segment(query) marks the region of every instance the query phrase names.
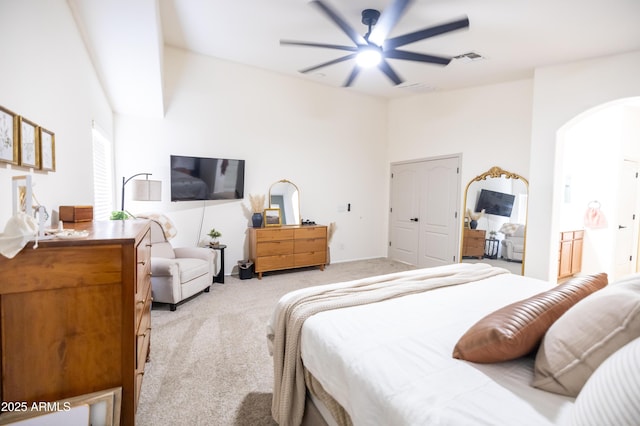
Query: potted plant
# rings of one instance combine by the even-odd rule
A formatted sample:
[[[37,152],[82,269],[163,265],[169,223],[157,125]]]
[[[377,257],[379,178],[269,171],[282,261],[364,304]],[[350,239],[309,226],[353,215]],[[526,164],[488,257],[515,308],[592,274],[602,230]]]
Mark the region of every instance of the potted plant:
[[[215,246],[216,246],[220,243],[216,240],[223,234],[214,228],[213,228],[209,231],[208,235],[211,239],[210,245]]]
[[[496,239],[497,231],[493,230],[491,230],[490,232],[489,230],[489,235],[492,240]]]
[[[111,214],[110,219],[113,220],[124,220],[128,219],[133,216],[131,216],[128,212],[121,210],[117,210],[119,211],[112,211]]]

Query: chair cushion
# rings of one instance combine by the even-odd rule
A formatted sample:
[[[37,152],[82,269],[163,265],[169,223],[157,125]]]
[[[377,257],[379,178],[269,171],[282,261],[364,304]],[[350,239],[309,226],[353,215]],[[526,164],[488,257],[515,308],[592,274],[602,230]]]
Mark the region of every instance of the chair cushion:
[[[157,257],[173,259],[175,258],[175,254],[172,245],[168,242],[156,242],[152,243],[151,250],[151,257]]]
[[[587,297],[571,308],[550,327],[544,338],[536,356],[533,386],[551,392],[576,397],[592,374],[608,357],[630,341],[640,337],[640,277],[635,282],[631,281],[611,284],[606,288]]]
[[[455,347],[453,353],[454,358],[480,363],[490,363],[511,360],[526,355],[536,348],[550,326],[573,305],[583,298],[607,285],[607,273],[578,277],[556,287],[518,302],[506,306],[484,317],[474,325],[460,338]]]
[[[180,277],[180,282],[183,284],[201,276],[209,273],[209,263],[200,259],[188,258],[176,258],[174,261],[178,264]]]

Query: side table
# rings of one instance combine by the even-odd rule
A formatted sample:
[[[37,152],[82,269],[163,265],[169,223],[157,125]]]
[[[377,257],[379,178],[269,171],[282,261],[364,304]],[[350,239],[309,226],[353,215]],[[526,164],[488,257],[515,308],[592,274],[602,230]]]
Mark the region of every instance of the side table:
[[[497,259],[498,255],[499,242],[501,242],[497,239],[492,239],[485,239],[485,253],[483,257],[485,258],[492,259]]]
[[[220,257],[220,269],[218,273],[219,274],[215,276],[213,280],[214,283],[219,283],[224,284],[224,265],[225,267],[224,250],[225,250],[227,246],[223,244],[219,244],[215,245],[209,245],[210,248],[219,251],[221,256]]]

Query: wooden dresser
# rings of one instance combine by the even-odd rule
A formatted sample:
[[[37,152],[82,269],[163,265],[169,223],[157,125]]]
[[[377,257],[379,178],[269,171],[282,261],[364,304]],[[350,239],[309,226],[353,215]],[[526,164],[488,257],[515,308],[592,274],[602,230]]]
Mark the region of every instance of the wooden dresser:
[[[560,236],[559,251],[559,257],[558,278],[560,279],[570,277],[580,272],[581,271],[583,247],[584,231],[582,230],[577,230],[573,231],[569,231],[561,232]]]
[[[463,241],[462,258],[475,258],[482,259],[485,253],[485,246],[486,230],[476,230],[472,229],[464,228],[463,233]]]
[[[322,271],[327,262],[327,227],[320,225],[294,225],[290,226],[257,228],[249,228],[250,252],[250,257],[254,264],[255,271],[261,280],[263,272],[311,266],[319,266]]]
[[[150,250],[149,221],[132,220],[67,224],[70,228],[89,231],[89,237],[81,239],[40,241],[36,250],[31,242],[11,260],[0,256],[0,283],[1,381],[1,402],[47,402],[122,386],[121,425],[133,425],[150,342],[151,319]]]

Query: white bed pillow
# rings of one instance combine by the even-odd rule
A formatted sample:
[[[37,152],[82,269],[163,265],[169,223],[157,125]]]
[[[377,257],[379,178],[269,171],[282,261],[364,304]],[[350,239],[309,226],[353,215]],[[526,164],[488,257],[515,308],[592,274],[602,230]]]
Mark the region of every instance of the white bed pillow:
[[[543,339],[536,356],[533,386],[547,391],[569,396],[576,397],[589,378],[605,359],[629,342],[640,337],[640,276],[635,279],[626,279],[622,282],[611,284],[605,288],[588,296],[565,312],[548,330]]]
[[[640,338],[637,338],[613,354],[600,365],[586,383],[577,398],[571,413],[571,425],[580,426],[600,426],[605,425],[628,426],[637,425],[640,418]]]

